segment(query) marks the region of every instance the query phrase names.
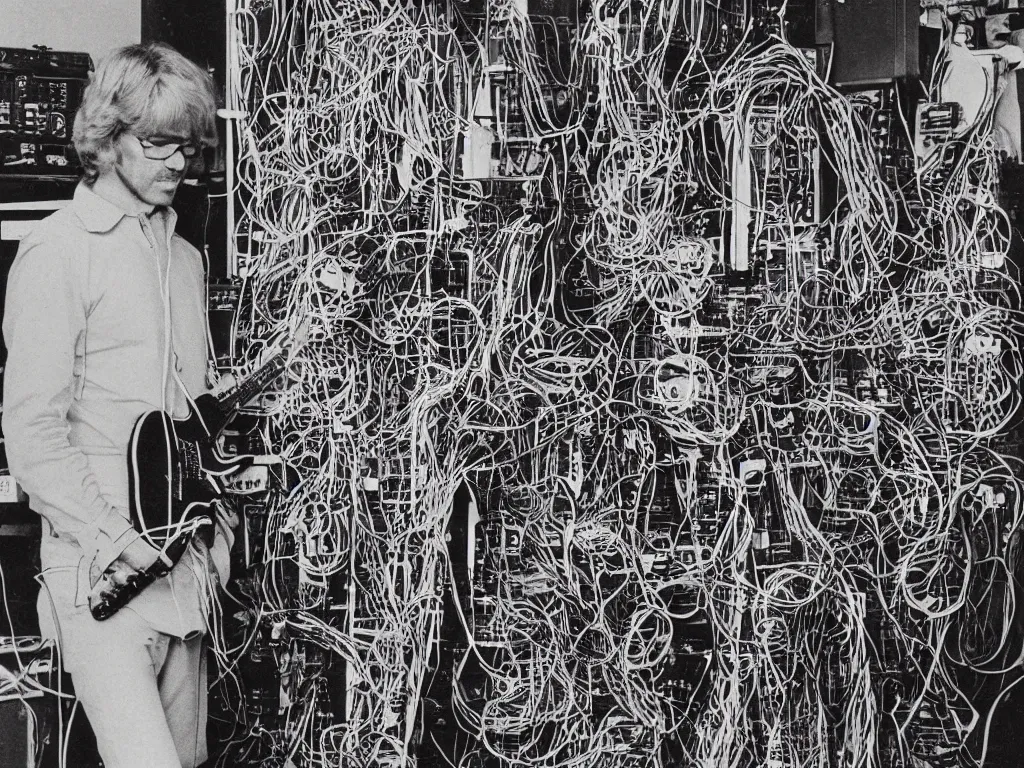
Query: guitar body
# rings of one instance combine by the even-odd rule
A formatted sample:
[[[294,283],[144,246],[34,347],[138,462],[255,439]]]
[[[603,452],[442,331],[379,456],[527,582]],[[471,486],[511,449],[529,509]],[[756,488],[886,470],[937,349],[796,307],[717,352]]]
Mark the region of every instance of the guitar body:
[[[205,395],[197,399],[187,418],[177,419],[162,411],[150,411],[139,417],[133,429],[128,451],[129,507],[132,524],[141,532],[156,530],[167,534],[162,542],[156,534],[150,543],[156,546],[163,545],[176,529],[201,517],[209,517],[212,505],[225,491],[220,479],[244,467],[245,459],[226,459],[216,449],[216,438],[228,420],[216,409],[216,400],[211,396]]]

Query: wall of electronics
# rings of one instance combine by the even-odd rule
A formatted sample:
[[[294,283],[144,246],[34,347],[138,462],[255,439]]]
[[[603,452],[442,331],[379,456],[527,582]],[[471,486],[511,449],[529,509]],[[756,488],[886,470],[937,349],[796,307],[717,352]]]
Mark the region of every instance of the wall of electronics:
[[[711,766],[815,767],[975,766],[985,763],[993,715],[1020,677],[1022,646],[1013,585],[1021,524],[1019,294],[1010,259],[1011,221],[999,203],[1001,154],[993,139],[994,115],[1012,56],[980,52],[970,8],[936,6],[928,12],[934,46],[918,55],[916,6],[898,68],[868,84],[816,42],[851,22],[840,8],[831,28],[807,6],[682,0],[461,0],[364,3],[240,0],[232,14],[229,107],[237,113],[238,369],[252,368],[271,340],[308,324],[309,341],[292,352],[287,380],[255,404],[250,442],[267,444],[289,468],[246,497],[239,571],[219,642],[219,731],[227,764],[281,766]],[[980,55],[992,90],[971,112],[944,92],[953,58]]]
[[[768,0],[412,0],[338,4],[312,0],[229,0],[232,221],[239,281],[216,281],[209,297],[219,364],[243,374],[279,339],[308,327],[277,390],[263,395],[229,437],[231,451],[278,455],[281,463],[249,472],[233,488],[243,517],[233,583],[216,636],[214,728],[223,765],[505,768],[584,766],[942,767],[992,765],[995,716],[1016,691],[1024,650],[1013,579],[1020,561],[1019,294],[1011,236],[1021,200],[1019,105],[1013,119],[1016,14],[941,3],[805,3]],[[0,48],[0,178],[74,174],[70,128],[89,56]],[[19,734],[3,765],[56,764],[55,750],[80,765],[95,759],[64,731],[83,720],[54,672],[52,649],[15,636],[0,645],[0,732]],[[30,596],[7,595],[11,629],[32,611]]]

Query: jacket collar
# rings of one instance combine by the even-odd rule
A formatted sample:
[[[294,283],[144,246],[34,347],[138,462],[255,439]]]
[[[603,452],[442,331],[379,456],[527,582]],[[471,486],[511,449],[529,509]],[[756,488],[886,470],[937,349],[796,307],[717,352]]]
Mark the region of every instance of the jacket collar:
[[[133,218],[119,207],[98,195],[84,182],[80,182],[76,188],[71,206],[87,231],[94,233],[105,233],[111,230],[125,217]],[[168,231],[173,232],[177,216],[171,208],[157,207],[151,215],[163,217]]]

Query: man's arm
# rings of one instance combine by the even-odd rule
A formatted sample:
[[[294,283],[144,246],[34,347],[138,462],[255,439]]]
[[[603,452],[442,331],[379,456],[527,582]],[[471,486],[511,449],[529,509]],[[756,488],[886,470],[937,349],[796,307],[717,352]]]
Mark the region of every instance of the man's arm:
[[[102,571],[119,556],[135,568],[146,567],[155,557],[155,550],[146,545],[118,509],[106,502],[84,452],[70,444],[67,414],[80,383],[75,371],[76,347],[84,338],[86,322],[83,255],[73,244],[30,236],[23,243],[9,275],[3,329],[8,355],[4,374],[3,427],[10,470],[38,506],[42,501],[48,521],[58,535],[76,538],[94,570]]]

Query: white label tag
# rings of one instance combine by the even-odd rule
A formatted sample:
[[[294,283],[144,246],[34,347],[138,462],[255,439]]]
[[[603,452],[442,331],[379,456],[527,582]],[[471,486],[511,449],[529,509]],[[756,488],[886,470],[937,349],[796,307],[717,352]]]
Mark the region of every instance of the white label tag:
[[[223,479],[226,490],[230,494],[243,495],[259,493],[267,490],[269,478],[269,470],[267,466],[255,465],[229,476]]]
[[[0,503],[8,503],[12,504],[19,502],[19,493],[20,489],[15,479],[9,474],[0,475]]]

